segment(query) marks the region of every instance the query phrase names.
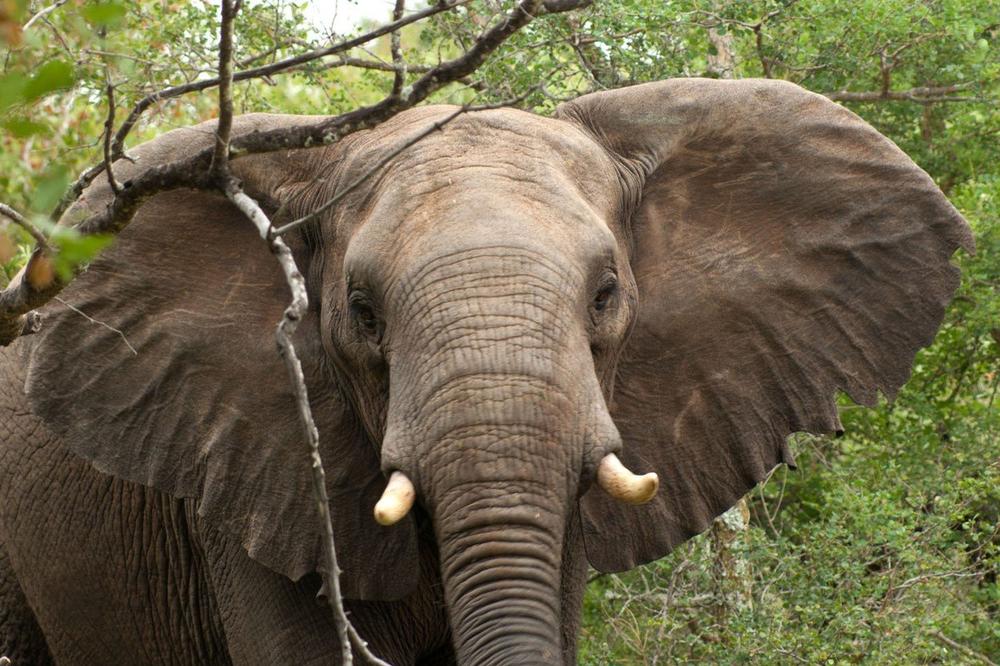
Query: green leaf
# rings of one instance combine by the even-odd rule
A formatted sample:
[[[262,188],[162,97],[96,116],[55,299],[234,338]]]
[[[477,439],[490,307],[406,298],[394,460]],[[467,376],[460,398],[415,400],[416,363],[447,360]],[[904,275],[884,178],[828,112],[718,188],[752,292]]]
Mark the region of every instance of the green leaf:
[[[75,268],[92,260],[107,246],[114,240],[114,236],[106,234],[83,235],[68,227],[58,227],[59,233],[52,237],[52,241],[59,250],[54,257],[54,264],[57,274],[65,281],[71,279]]]
[[[30,136],[42,134],[47,134],[49,129],[47,125],[24,118],[11,118],[2,122],[2,127],[8,131],[13,138],[26,138]]]
[[[62,60],[52,60],[43,65],[29,82],[24,86],[22,94],[24,101],[30,101],[38,98],[50,92],[71,87],[74,82],[74,74],[72,64]]]
[[[109,3],[92,4],[85,7],[80,11],[87,21],[92,24],[99,27],[115,27],[121,23],[126,13],[126,9],[123,3],[116,2],[107,2]]]
[[[47,212],[53,209],[64,193],[69,183],[69,171],[64,165],[58,165],[50,169],[35,186],[33,196],[31,200],[31,209],[37,212]]]
[[[108,234],[100,234],[84,235],[72,227],[64,226],[54,223],[44,215],[35,215],[32,220],[33,224],[47,235],[49,242],[56,250],[53,260],[54,268],[62,280],[68,280],[72,278],[74,269],[92,260],[106,247],[114,241],[114,235]]]
[[[24,90],[28,82],[28,78],[23,74],[19,72],[11,72],[4,75],[0,76],[0,110],[10,107],[23,101],[24,97]]]

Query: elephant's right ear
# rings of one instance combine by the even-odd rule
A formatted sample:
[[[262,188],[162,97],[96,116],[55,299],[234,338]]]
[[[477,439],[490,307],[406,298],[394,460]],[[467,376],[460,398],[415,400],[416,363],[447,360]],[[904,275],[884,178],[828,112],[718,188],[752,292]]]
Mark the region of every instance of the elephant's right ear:
[[[582,498],[584,537],[590,562],[600,570],[619,570],[663,556],[675,545],[701,531],[781,462],[792,462],[785,438],[795,431],[828,432],[840,429],[835,397],[840,390],[862,404],[875,404],[879,391],[890,398],[906,380],[916,351],[931,342],[960,278],[950,259],[957,247],[973,248],[970,228],[926,173],[885,137],[848,110],[790,83],[771,80],[676,79],[587,95],[560,107],[559,117],[584,128],[620,165],[617,181],[635,208],[617,231],[628,245],[639,298],[638,317],[619,363],[611,411],[623,439],[622,459],[633,470],[659,472],[662,482],[660,494],[641,507],[624,506],[597,490]]]
[[[291,296],[278,265],[252,224],[219,194],[183,190],[158,195],[144,205],[118,239],[45,310],[42,331],[33,339],[26,387],[33,408],[74,452],[108,474],[152,487],[175,497],[196,499],[200,516],[210,525],[240,540],[252,558],[294,580],[322,568],[320,525],[311,490],[310,458],[285,367],[276,350],[275,329]],[[394,599],[406,594],[416,585],[416,546],[412,519],[388,529],[376,524],[371,513],[385,483],[374,448],[367,443],[325,362],[316,299],[297,330],[295,345],[304,364],[311,400],[320,433],[345,596],[364,599]],[[331,173],[341,147],[245,156],[232,163],[247,192],[271,202],[315,201],[318,180]],[[214,122],[169,133],[130,152],[136,162],[119,161],[115,166],[117,179],[125,182],[142,170],[187,155],[214,142]],[[291,116],[253,115],[236,119],[234,134],[274,128],[310,120]],[[105,182],[91,186],[66,216],[76,219],[107,204],[111,195]],[[288,239],[303,273],[309,275],[314,249],[302,236]]]

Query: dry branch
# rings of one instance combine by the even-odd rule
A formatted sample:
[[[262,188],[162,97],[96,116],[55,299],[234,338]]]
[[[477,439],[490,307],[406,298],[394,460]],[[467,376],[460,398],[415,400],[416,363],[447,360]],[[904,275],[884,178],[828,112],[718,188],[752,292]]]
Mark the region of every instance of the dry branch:
[[[462,55],[433,67],[412,85],[404,88],[399,95],[391,95],[374,105],[298,127],[251,133],[232,139],[229,144],[229,156],[333,144],[348,134],[373,127],[402,111],[417,105],[437,90],[472,73],[509,37],[536,17],[548,12],[546,6],[558,11],[584,6],[587,2],[543,2],[539,0],[522,0],[519,4],[488,30]],[[140,206],[147,200],[158,193],[182,187],[203,190],[219,190],[218,181],[209,173],[216,150],[214,146],[180,160],[150,167],[133,179],[121,184],[121,191],[105,209],[80,222],[75,228],[83,234],[106,233],[116,234],[128,224]],[[50,301],[66,284],[56,275],[49,283],[33,284],[31,280],[17,278],[0,293],[0,346],[8,344],[18,336],[32,330],[23,316]],[[432,7],[327,50],[342,48],[385,34],[421,17],[463,4],[467,0],[447,0]],[[50,260],[36,249],[29,260],[26,274]],[[82,178],[75,183],[60,209],[67,207],[82,191]],[[264,68],[257,68],[258,76],[262,76]],[[216,77],[210,85],[219,85]],[[296,64],[306,61],[304,55]]]
[[[935,86],[917,87],[902,91],[894,91],[884,88],[878,91],[854,92],[845,90],[823,93],[828,98],[834,101],[867,102],[892,101],[907,101],[925,104],[944,102],[962,102],[981,101],[977,97],[955,94],[969,89],[976,84],[970,83],[942,86]]]
[[[0,214],[5,216],[26,230],[32,237],[38,246],[44,249],[48,249],[48,244],[44,234],[17,211],[9,206],[0,203]]]
[[[346,51],[415,22],[436,14],[467,4],[471,0],[440,0],[437,4],[354,38],[342,41],[328,47],[313,50],[262,66],[234,73],[231,79],[235,82],[261,78],[277,74],[294,71],[304,64]],[[111,161],[123,157],[125,141],[143,113],[156,103],[191,93],[203,91],[218,86],[220,82],[219,76],[155,91],[137,102],[115,134],[111,142]],[[82,192],[105,168],[102,162],[86,170],[71,186],[52,215],[57,219]]]
[[[340,571],[338,563],[323,464],[319,449],[319,435],[311,409],[302,366],[292,340],[298,324],[306,314],[309,304],[305,280],[294,259],[292,252],[283,239],[274,234],[271,222],[257,202],[242,191],[236,178],[231,175],[229,168],[229,148],[233,115],[231,90],[233,49],[232,28],[238,5],[232,0],[222,0],[219,48],[219,117],[210,170],[218,188],[255,226],[280,264],[291,294],[291,301],[277,326],[276,337],[278,351],[288,370],[305,436],[310,449],[313,491],[321,523],[320,528],[323,544],[322,595],[329,599],[334,615],[335,628],[341,648],[341,659],[343,666],[351,666],[353,662],[352,642],[349,636],[351,624],[346,615],[339,580]],[[367,661],[378,666],[388,666],[369,652],[359,637],[357,648]]]

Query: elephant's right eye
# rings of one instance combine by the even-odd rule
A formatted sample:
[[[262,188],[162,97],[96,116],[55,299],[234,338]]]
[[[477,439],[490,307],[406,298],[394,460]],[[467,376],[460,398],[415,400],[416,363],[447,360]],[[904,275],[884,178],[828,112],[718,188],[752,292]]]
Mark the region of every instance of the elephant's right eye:
[[[360,330],[365,336],[373,339],[376,343],[380,342],[381,332],[381,324],[372,306],[364,296],[351,294],[350,303],[350,309],[352,317]]]

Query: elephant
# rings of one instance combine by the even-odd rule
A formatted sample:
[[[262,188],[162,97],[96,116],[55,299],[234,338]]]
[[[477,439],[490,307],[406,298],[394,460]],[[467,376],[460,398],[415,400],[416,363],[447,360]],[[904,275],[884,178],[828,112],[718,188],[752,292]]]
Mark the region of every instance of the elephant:
[[[587,570],[622,571],[659,558],[706,527],[779,464],[795,464],[787,441],[791,432],[839,432],[837,393],[869,406],[902,387],[918,349],[931,343],[961,276],[951,259],[957,249],[975,250],[970,228],[927,174],[851,110],[783,81],[682,78],[591,93],[561,104],[549,117],[509,108],[469,111],[373,169],[456,107],[420,106],[332,145],[237,156],[232,171],[277,225],[313,212],[367,173],[371,175],[322,215],[285,236],[306,281],[310,306],[294,335],[321,441],[346,608],[373,653],[393,664],[574,664]],[[281,270],[252,225],[219,193],[176,189],[148,199],[114,243],[44,310],[41,330],[5,348],[0,365],[0,651],[17,665],[55,663],[174,664],[341,663],[335,627],[321,584],[323,550],[306,446],[291,384],[275,348],[274,331],[290,298]],[[114,164],[119,182],[214,144],[214,121],[168,132]],[[310,123],[307,116],[252,114],[235,119],[234,135]],[[67,225],[107,205],[112,192],[104,181],[92,184],[61,221]]]

